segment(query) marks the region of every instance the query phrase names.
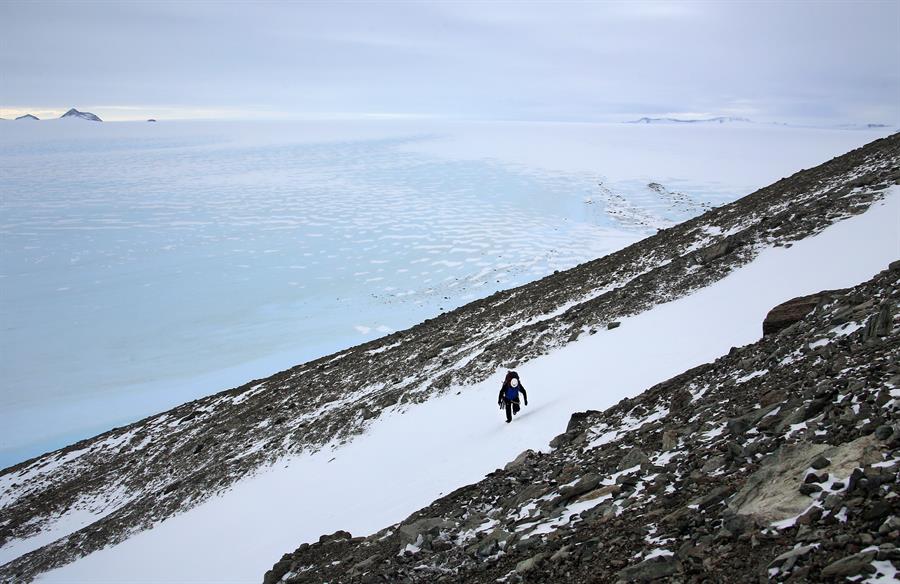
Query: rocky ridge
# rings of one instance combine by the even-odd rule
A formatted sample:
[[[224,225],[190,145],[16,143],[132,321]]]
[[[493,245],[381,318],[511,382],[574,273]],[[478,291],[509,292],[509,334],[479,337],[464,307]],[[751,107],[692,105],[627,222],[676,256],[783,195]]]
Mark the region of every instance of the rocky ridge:
[[[900,136],[893,135],[776,183],[731,204],[710,211],[613,254],[523,286],[492,295],[398,333],[193,402],[0,471],[0,545],[40,533],[71,511],[93,513],[96,521],[0,567],[0,578],[25,580],[98,549],[122,541],[130,535],[189,508],[286,455],[338,445],[354,437],[386,408],[402,409],[448,390],[486,379],[499,367],[513,366],[592,333],[604,326],[715,282],[755,257],[760,249],[803,239],[846,217],[864,211],[892,185],[900,183]],[[349,396],[343,391],[348,385],[362,388]]]
[[[550,453],[528,451],[475,485],[463,487],[398,523],[364,539],[339,531],[286,555],[265,576],[264,583],[487,582],[731,582],[832,581],[836,577],[895,577],[900,567],[900,322],[900,260],[871,280],[852,289],[815,294],[813,308],[778,332],[686,372],[604,412],[590,411],[573,414],[566,431],[551,442]]]

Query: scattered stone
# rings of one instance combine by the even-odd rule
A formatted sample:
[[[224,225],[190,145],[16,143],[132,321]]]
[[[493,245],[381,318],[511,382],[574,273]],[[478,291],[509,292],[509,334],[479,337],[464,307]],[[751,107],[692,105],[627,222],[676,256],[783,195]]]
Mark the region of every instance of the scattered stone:
[[[418,539],[420,535],[424,538],[431,538],[437,536],[440,530],[456,527],[454,523],[441,518],[423,518],[408,524],[403,524],[399,527],[398,532],[407,543],[415,543]]]
[[[894,433],[894,429],[888,425],[882,425],[877,427],[874,434],[876,438],[880,440],[885,441],[890,439]]]
[[[813,472],[808,472],[804,479],[804,483],[823,483],[827,481],[829,476],[828,473],[817,474]]]
[[[766,336],[774,334],[798,322],[815,309],[818,304],[824,299],[825,293],[811,295],[795,298],[779,305],[770,310],[763,322],[763,335]]]
[[[629,582],[648,582],[672,576],[679,570],[679,563],[674,557],[657,557],[626,568],[622,570],[617,574],[620,581]]]
[[[684,388],[680,388],[675,391],[670,401],[670,411],[677,411],[681,410],[689,404],[690,404],[693,398],[692,394]]]
[[[545,556],[542,552],[532,557],[518,563],[515,568],[515,572],[519,574],[525,574],[534,571],[543,560]]]
[[[822,571],[822,575],[826,577],[845,577],[854,576],[858,574],[866,574],[874,572],[871,562],[876,558],[876,551],[867,551],[848,556],[833,562],[826,566]]]
[[[813,545],[808,545],[806,546],[801,546],[781,554],[769,563],[767,567],[779,567],[785,564],[789,560],[795,560],[806,555],[815,550],[819,546]]]
[[[885,500],[873,501],[868,508],[862,513],[862,519],[865,521],[879,521],[888,516],[891,512],[893,508],[891,504]]]
[[[807,496],[812,495],[818,492],[822,491],[822,487],[818,484],[812,483],[805,483],[799,486],[799,492]]]
[[[813,469],[820,470],[825,468],[830,465],[830,460],[823,456],[819,456],[812,461],[811,466]]]
[[[639,448],[633,448],[622,458],[619,464],[619,470],[623,470],[637,466],[649,462],[649,459],[645,453]]]
[[[678,444],[679,433],[674,430],[668,429],[663,431],[662,438],[662,451],[670,451],[676,448]]]
[[[601,477],[594,473],[589,473],[578,480],[578,482],[571,486],[561,488],[557,504],[562,504],[591,491],[597,488],[601,481]]]
[[[900,521],[897,517],[892,515],[886,519],[882,525],[878,528],[878,534],[885,535],[893,531],[900,530]]]
[[[343,540],[352,538],[352,535],[348,532],[343,530],[339,530],[331,534],[319,536],[319,543],[326,543],[324,542]]]
[[[535,455],[535,451],[528,449],[519,454],[514,460],[508,463],[504,466],[504,470],[509,471],[524,465],[527,460],[531,457]]]

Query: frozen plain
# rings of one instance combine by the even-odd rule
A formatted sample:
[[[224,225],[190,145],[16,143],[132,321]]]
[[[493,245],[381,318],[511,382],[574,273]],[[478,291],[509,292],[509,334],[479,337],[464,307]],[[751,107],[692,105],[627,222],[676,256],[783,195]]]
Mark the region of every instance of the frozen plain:
[[[882,135],[887,131],[846,131],[739,124],[719,126],[645,126],[621,124],[560,124],[391,122],[193,123],[94,123],[66,120],[35,123],[1,122],[0,135],[2,214],[0,221],[0,320],[4,330],[0,343],[0,467],[129,421],[410,325],[468,301],[614,251],[665,226],[741,196],[804,167],[812,166]]]

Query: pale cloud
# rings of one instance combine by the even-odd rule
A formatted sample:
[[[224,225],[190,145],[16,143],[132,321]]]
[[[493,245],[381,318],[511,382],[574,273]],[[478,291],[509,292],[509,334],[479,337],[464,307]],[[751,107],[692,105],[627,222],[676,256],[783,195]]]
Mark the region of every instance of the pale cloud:
[[[7,119],[12,119],[29,114],[34,115],[42,119],[57,118],[68,110],[47,109],[36,107],[31,108],[26,106],[14,107],[6,107],[4,106],[0,108],[0,118]]]
[[[7,2],[0,26],[0,70],[4,71],[0,101],[7,111],[32,105],[45,111],[110,103],[106,117],[122,120],[129,116],[206,117],[279,117],[353,115],[449,116],[497,119],[597,120],[688,111],[782,120],[815,119],[836,122],[900,122],[900,3],[894,2],[435,2],[41,2]]]

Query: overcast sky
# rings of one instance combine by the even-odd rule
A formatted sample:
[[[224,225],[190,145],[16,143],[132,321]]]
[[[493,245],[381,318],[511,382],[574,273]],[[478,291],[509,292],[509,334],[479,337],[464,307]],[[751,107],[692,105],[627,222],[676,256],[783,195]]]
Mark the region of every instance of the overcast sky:
[[[36,110],[46,115],[73,107],[93,111],[107,119],[158,117],[216,117],[243,118],[393,115],[532,120],[623,120],[643,116],[735,115],[766,121],[845,123],[900,123],[900,1],[688,2],[158,2],[2,1],[0,11],[0,117]]]

